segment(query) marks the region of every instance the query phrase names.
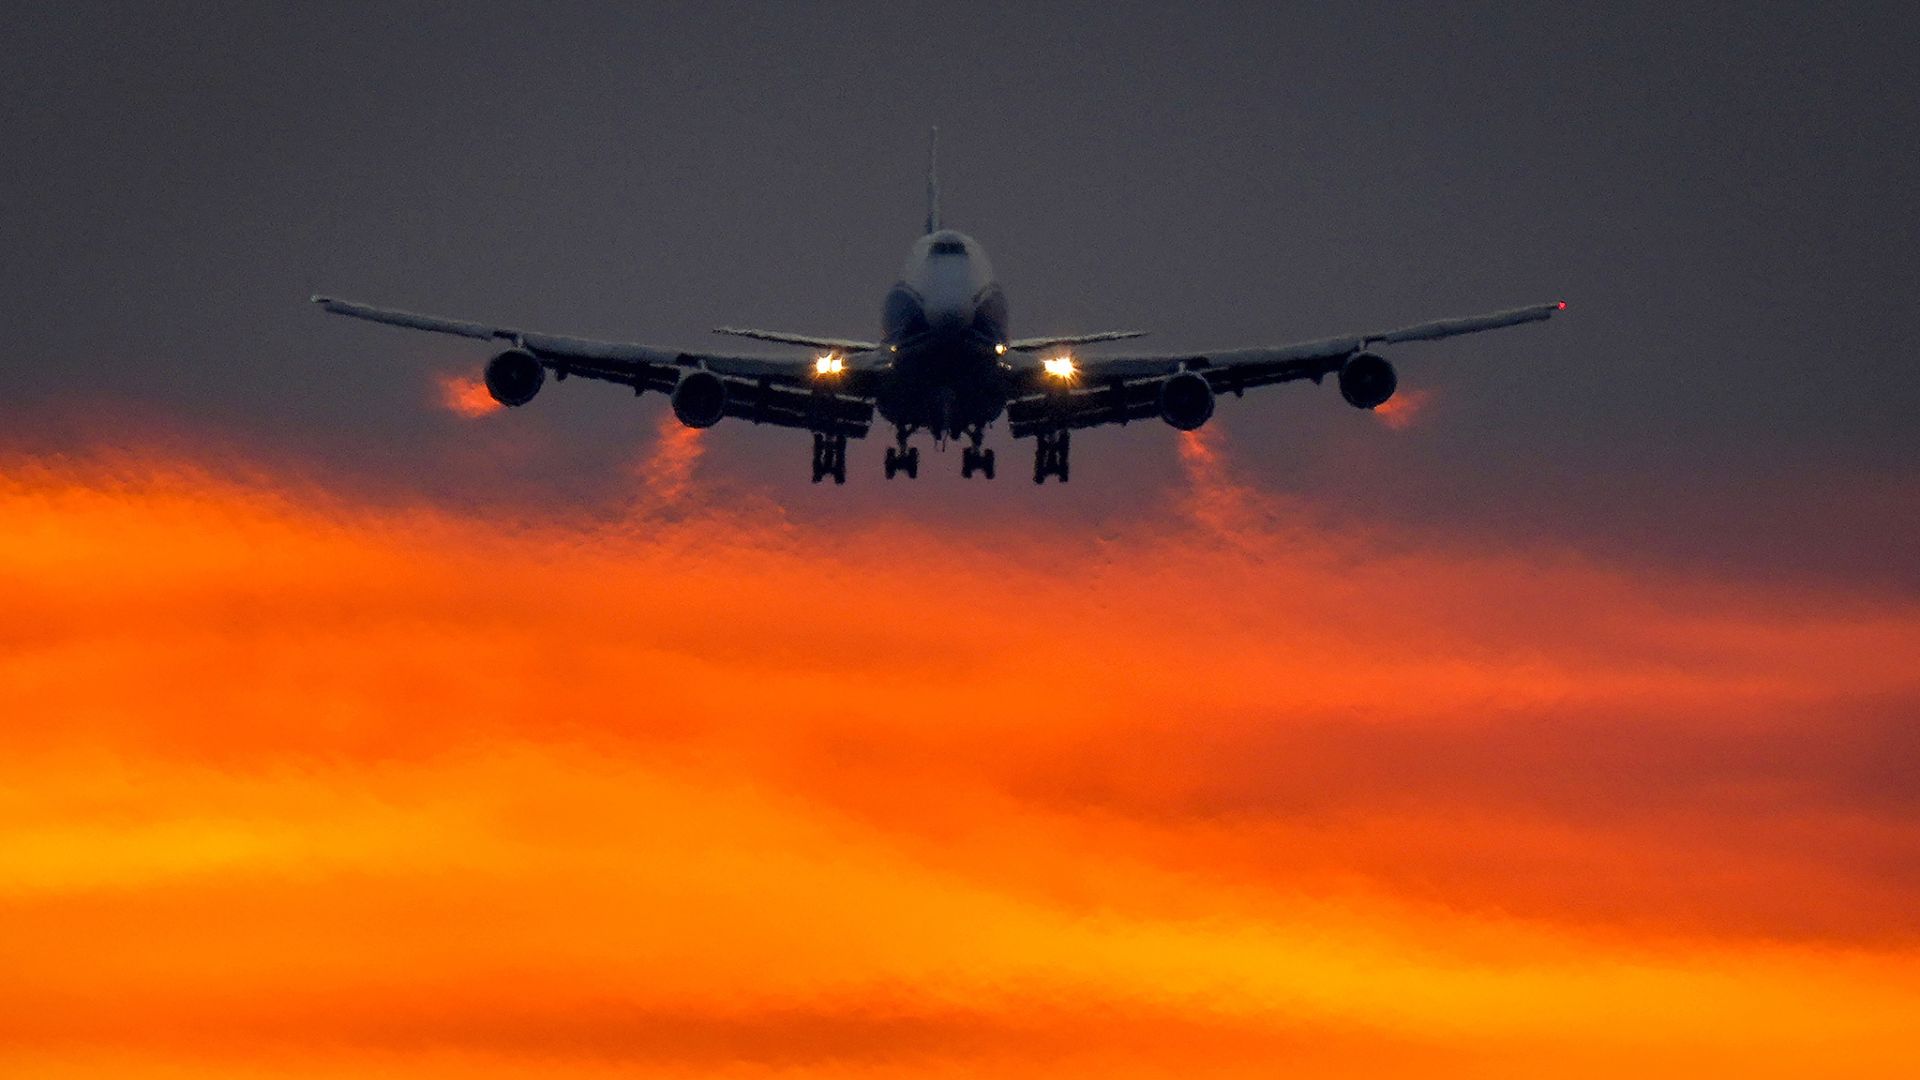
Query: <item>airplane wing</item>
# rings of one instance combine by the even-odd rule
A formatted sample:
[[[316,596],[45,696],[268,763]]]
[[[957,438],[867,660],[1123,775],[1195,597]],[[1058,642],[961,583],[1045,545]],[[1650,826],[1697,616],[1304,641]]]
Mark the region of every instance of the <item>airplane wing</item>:
[[[720,375],[730,383],[726,414],[765,423],[863,437],[871,421],[874,376],[891,362],[886,354],[864,351],[843,357],[844,366],[824,385],[816,373],[815,357],[773,358],[668,349],[640,344],[571,337],[377,307],[317,295],[310,298],[326,312],[399,327],[500,342],[529,352],[560,379],[577,376],[631,386],[637,393],[653,390],[671,392],[684,372],[698,369]]]
[[[1158,413],[1160,384],[1170,376],[1189,371],[1203,376],[1215,393],[1232,392],[1237,396],[1247,389],[1303,379],[1319,380],[1341,369],[1348,358],[1379,345],[1439,339],[1544,320],[1566,307],[1562,301],[1467,317],[1433,321],[1395,329],[1274,346],[1184,353],[1075,358],[1069,376],[1050,374],[1046,361],[1028,360],[1014,368],[1022,393],[1009,405],[1007,414],[1012,434],[1018,437],[1053,428],[1081,428],[1145,418]]]

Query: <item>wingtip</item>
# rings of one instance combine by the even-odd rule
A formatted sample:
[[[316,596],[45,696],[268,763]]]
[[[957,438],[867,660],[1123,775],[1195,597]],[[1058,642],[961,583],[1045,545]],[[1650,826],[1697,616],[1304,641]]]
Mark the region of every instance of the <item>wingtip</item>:
[[[332,297],[316,293],[309,296],[310,302],[315,304],[322,305],[328,304],[334,302]]]

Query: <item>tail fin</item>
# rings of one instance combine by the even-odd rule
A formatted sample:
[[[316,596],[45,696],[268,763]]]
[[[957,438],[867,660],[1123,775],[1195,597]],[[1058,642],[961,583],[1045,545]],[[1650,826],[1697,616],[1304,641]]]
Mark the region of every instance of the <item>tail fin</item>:
[[[937,145],[938,129],[936,125],[930,130],[927,181],[927,207],[926,230],[929,235],[940,229],[939,189],[937,175]]]

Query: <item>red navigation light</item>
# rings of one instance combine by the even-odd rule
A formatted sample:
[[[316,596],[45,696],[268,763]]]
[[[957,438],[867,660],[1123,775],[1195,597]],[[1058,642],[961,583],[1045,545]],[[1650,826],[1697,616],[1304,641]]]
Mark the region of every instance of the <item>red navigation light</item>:
[[[1567,307],[1567,303],[1564,301],[1559,301],[1556,306],[1557,310],[1565,310]]]

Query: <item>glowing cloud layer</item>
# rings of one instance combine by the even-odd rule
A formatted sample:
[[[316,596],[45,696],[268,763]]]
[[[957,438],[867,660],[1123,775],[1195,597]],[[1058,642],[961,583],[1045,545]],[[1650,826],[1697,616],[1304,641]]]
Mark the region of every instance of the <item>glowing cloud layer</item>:
[[[955,539],[897,520],[855,521],[829,535],[787,522],[764,496],[732,492],[733,514],[701,504],[688,481],[700,444],[667,430],[653,452],[657,486],[621,521],[509,521],[367,508],[340,494],[219,478],[191,465],[0,461],[0,696],[12,721],[0,730],[0,1073],[43,1076],[1327,1075],[1906,1074],[1920,1066],[1909,1028],[1920,1008],[1914,787],[1920,611],[1867,598],[1597,565],[1570,554],[1342,530],[1237,485],[1202,436],[1181,442],[1195,492],[1189,505],[1099,536],[1002,531]]]

